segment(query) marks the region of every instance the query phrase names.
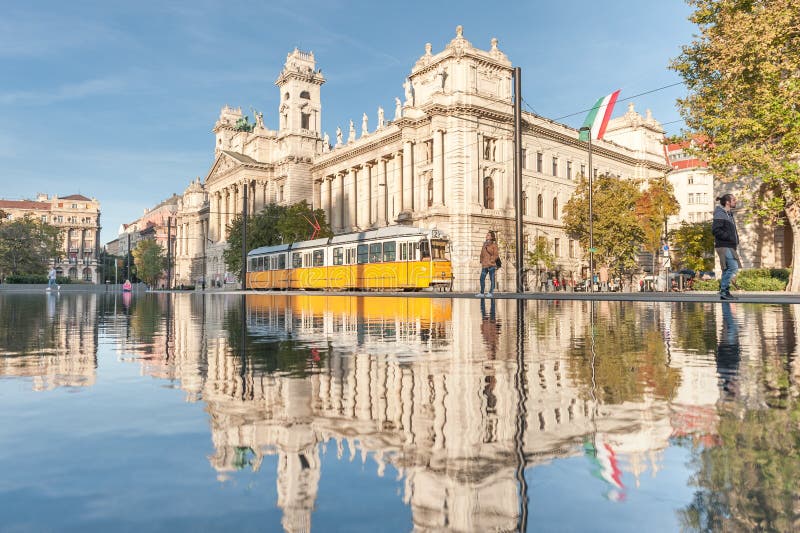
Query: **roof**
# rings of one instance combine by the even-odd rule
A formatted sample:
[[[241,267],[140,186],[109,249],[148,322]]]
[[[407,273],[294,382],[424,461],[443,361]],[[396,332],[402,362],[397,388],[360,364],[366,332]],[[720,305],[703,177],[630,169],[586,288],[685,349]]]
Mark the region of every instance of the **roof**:
[[[4,208],[30,210],[51,210],[51,203],[47,202],[39,202],[27,200],[0,200],[0,209]]]
[[[331,239],[331,244],[345,243],[359,241],[397,237],[413,237],[427,235],[432,231],[422,228],[407,226],[388,226],[381,228],[367,231],[337,235]]]
[[[326,246],[328,244],[329,238],[323,238],[307,241],[303,241],[291,244],[291,249],[294,250],[310,248]]]
[[[91,199],[79,194],[75,194],[73,195],[66,196],[64,197],[60,197],[60,199],[69,200],[89,201],[93,201]]]
[[[281,244],[279,245],[265,246],[254,249],[249,252],[247,256],[254,255],[259,255],[267,253],[285,252],[290,249],[290,244]]]

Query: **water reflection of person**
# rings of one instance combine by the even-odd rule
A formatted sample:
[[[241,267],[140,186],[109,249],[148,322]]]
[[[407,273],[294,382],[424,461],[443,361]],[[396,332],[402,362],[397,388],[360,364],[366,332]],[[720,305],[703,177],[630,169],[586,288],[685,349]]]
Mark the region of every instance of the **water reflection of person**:
[[[496,357],[500,326],[496,319],[496,301],[492,299],[490,302],[489,312],[487,314],[486,305],[486,300],[481,299],[480,303],[481,315],[482,319],[480,328],[483,339],[487,349],[487,354],[489,359],[495,359]]]
[[[717,372],[724,392],[731,397],[736,396],[737,391],[738,371],[741,355],[738,327],[731,304],[727,302],[722,302],[722,314],[723,322],[718,344],[716,361],[717,365]]]

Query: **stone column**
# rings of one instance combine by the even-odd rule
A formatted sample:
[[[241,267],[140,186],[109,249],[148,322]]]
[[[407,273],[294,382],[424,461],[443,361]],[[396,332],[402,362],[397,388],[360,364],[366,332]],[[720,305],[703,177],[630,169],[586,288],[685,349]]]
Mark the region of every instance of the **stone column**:
[[[360,177],[358,169],[361,167],[355,166],[350,169],[349,176],[350,177],[349,186],[348,209],[349,213],[348,224],[352,232],[355,231],[358,225],[358,210],[357,195],[358,181]]]
[[[325,213],[326,218],[328,223],[332,226],[332,216],[330,186],[330,180],[328,176],[323,177],[320,185],[321,191],[321,206]]]
[[[392,214],[391,218],[393,222],[397,218],[398,214],[404,210],[404,193],[405,181],[403,159],[403,152],[396,152],[394,159],[394,173],[395,177],[394,184],[394,189],[392,192],[392,199],[390,203]]]
[[[434,206],[440,206],[444,205],[444,191],[443,168],[443,134],[442,130],[435,130],[433,137],[433,169],[434,191],[434,197],[433,202]]]
[[[268,203],[267,192],[268,182],[264,181],[262,183],[261,181],[262,193],[262,202],[261,207],[264,208]]]
[[[403,200],[402,205],[402,209],[408,211],[413,211],[415,207],[414,202],[414,196],[413,192],[415,187],[413,172],[413,146],[411,141],[405,141],[403,145],[402,160],[403,164],[402,181],[402,194]]]
[[[219,242],[223,233],[222,220],[223,222],[223,213],[224,209],[222,192],[218,190],[215,194],[216,202],[216,213],[214,214],[215,220],[215,233],[213,238],[215,242]]]
[[[322,181],[314,184],[313,192],[312,209],[318,209],[322,208]]]
[[[381,157],[378,162],[377,191],[377,210],[375,224],[378,226],[386,226],[386,205],[387,191],[386,182],[387,160],[385,157]]]
[[[347,171],[342,171],[336,174],[336,181],[338,205],[337,204],[338,218],[338,227],[339,231],[344,230],[347,224],[347,203],[345,197],[345,189],[344,182]]]
[[[373,170],[375,166],[374,162],[368,162],[365,166],[366,172],[365,170],[364,189],[366,193],[364,196],[365,209],[364,226],[369,227],[373,224],[374,220],[373,207],[372,209],[373,201],[373,187],[374,181],[373,174]]]
[[[230,221],[230,218],[233,207],[232,206],[231,189],[226,186],[225,190],[224,213],[224,219],[222,231],[222,241],[227,241],[228,232],[227,227]]]

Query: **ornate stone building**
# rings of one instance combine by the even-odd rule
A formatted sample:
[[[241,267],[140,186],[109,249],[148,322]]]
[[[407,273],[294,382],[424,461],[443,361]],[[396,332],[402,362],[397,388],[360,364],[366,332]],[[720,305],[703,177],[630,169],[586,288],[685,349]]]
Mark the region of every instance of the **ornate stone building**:
[[[38,194],[35,201],[29,200],[0,200],[0,207],[10,218],[30,216],[57,227],[62,230],[63,246],[63,255],[53,260],[58,276],[67,276],[72,279],[95,283],[100,282],[98,265],[100,230],[100,205],[98,200],[77,194],[60,197],[56,195]]]
[[[206,275],[211,281],[226,276],[221,254],[226,245],[225,225],[241,210],[244,188],[248,190],[249,209],[258,209],[268,202],[293,203],[304,199],[325,210],[334,232],[339,233],[394,224],[435,227],[450,235],[456,290],[474,290],[479,272],[478,255],[487,228],[497,231],[506,267],[500,270],[500,290],[512,289],[514,276],[513,119],[512,64],[493,38],[489,50],[476,49],[464,36],[460,25],[453,40],[435,55],[429,43],[404,82],[404,99],[396,98],[393,118],[389,121],[379,107],[376,126],[370,131],[368,114],[363,114],[359,134],[352,119],[345,132],[338,126],[334,141],[321,134],[321,85],[325,82],[312,53],[291,52],[276,82],[281,96],[278,131],[268,130],[259,112],[254,125],[247,122],[240,109],[224,107],[214,128],[216,160],[200,187],[206,197],[204,207],[186,209],[179,218],[179,239],[207,242],[192,252],[179,244],[177,282],[195,281]],[[587,145],[578,140],[578,130],[531,113],[523,114],[523,214],[526,244],[537,238],[547,238],[562,273],[579,275],[585,264],[580,248],[565,233],[560,215],[580,176],[587,173]],[[662,144],[663,128],[649,115],[644,119],[631,108],[626,116],[610,123],[605,139],[593,143],[593,173],[611,173],[624,178],[646,179],[667,173]],[[197,186],[189,194],[199,195]]]

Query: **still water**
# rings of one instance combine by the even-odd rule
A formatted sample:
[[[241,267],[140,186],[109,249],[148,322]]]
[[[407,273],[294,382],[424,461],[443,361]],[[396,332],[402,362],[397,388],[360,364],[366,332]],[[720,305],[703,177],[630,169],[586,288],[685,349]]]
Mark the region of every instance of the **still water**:
[[[0,294],[0,530],[7,531],[541,531],[799,530],[800,526],[800,414],[797,356],[800,307],[727,303],[523,302],[380,297],[253,295],[139,295],[65,294]]]

